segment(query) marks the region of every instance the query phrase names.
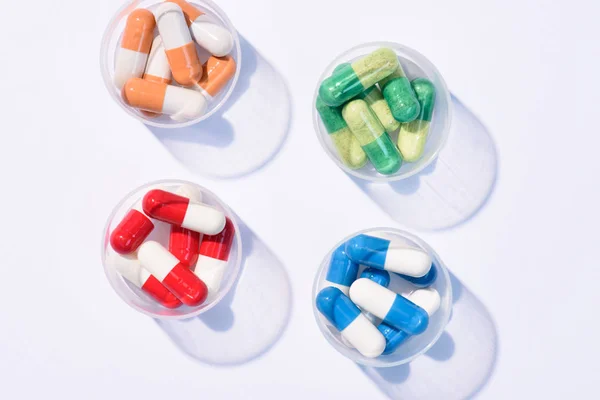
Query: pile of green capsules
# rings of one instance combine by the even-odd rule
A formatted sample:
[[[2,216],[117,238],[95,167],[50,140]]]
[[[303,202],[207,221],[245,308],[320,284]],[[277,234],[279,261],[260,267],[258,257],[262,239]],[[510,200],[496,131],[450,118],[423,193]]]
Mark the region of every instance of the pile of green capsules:
[[[366,165],[368,159],[380,174],[387,175],[396,173],[401,167],[403,162],[415,162],[423,155],[435,102],[435,86],[426,78],[417,78],[411,81],[407,78],[395,52],[388,48],[381,48],[351,63],[344,63],[335,68],[332,75],[321,83],[316,103],[316,107],[342,162],[351,169],[359,169]],[[391,138],[398,132],[397,147]]]

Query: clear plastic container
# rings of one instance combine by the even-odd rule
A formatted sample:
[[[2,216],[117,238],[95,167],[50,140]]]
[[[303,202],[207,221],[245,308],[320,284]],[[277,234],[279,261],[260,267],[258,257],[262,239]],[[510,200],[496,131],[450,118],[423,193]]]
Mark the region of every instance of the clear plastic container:
[[[191,182],[176,180],[165,180],[148,183],[127,194],[123,200],[118,203],[108,218],[104,231],[101,250],[101,256],[104,269],[109,282],[117,294],[129,305],[140,312],[157,319],[184,319],[193,317],[208,311],[219,303],[231,289],[240,271],[242,252],[242,245],[240,231],[235,214],[216,195],[204,188]],[[193,307],[183,305],[175,309],[169,309],[162,306],[141,290],[122,277],[111,264],[107,262],[107,252],[110,248],[109,235],[132,207],[136,203],[150,190],[159,188],[175,192],[182,184],[191,185],[202,192],[202,203],[209,205],[223,212],[232,222],[235,228],[235,235],[230,252],[228,262],[219,291],[215,295],[211,295],[203,304]],[[167,247],[170,228],[169,224],[156,221],[154,229],[147,240],[155,240]]]
[[[429,245],[417,237],[404,231],[392,228],[371,228],[354,233],[336,244],[324,258],[317,272],[313,286],[312,301],[314,315],[319,328],[329,343],[339,352],[353,361],[366,366],[379,367],[392,367],[406,363],[421,355],[431,348],[441,336],[450,318],[452,307],[452,289],[449,274],[443,262]],[[432,258],[434,264],[438,269],[437,279],[431,287],[437,290],[441,298],[441,303],[437,312],[430,318],[428,328],[421,334],[410,337],[391,354],[372,358],[365,357],[356,350],[345,345],[342,340],[341,335],[317,309],[315,300],[320,290],[326,286],[325,281],[332,253],[343,243],[360,234],[371,234],[392,239],[396,242],[425,250]],[[390,290],[394,290],[394,286],[390,286]]]
[[[351,175],[368,181],[387,182],[402,180],[418,173],[434,161],[443,147],[449,135],[451,118],[451,104],[450,93],[441,75],[434,65],[426,58],[416,51],[400,44],[391,42],[374,42],[357,45],[338,56],[326,67],[317,84],[313,100],[313,119],[314,127],[322,147],[333,161],[342,169]],[[334,69],[341,63],[350,63],[382,47],[386,47],[395,51],[404,70],[409,80],[419,77],[425,77],[433,83],[436,89],[436,98],[434,111],[426,146],[422,157],[415,163],[404,163],[399,171],[391,175],[383,175],[377,172],[370,162],[360,169],[354,170],[343,164],[339,158],[327,131],[314,105],[316,101],[321,82],[331,75]],[[392,137],[392,142],[397,143],[397,131]]]
[[[117,51],[120,46],[122,36],[128,15],[137,8],[145,8],[152,11],[165,1],[161,0],[134,0],[126,3],[113,17],[108,24],[102,40],[100,55],[100,68],[105,85],[112,98],[129,114],[146,124],[153,126],[165,128],[178,128],[192,125],[207,119],[219,110],[228,100],[238,80],[242,63],[240,43],[236,30],[227,16],[218,6],[209,0],[195,0],[189,2],[220,23],[230,31],[234,39],[234,47],[229,55],[236,61],[236,71],[234,76],[218,95],[213,98],[204,114],[196,119],[181,122],[172,120],[169,116],[164,115],[153,118],[148,117],[136,109],[129,106],[123,101],[120,90],[113,83],[115,60]],[[197,46],[201,63],[205,61],[209,55],[206,51]]]

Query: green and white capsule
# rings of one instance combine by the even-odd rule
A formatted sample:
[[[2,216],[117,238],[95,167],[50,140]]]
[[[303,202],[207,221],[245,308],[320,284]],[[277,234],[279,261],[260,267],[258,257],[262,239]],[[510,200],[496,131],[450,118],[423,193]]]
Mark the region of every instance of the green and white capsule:
[[[323,81],[319,89],[319,94],[325,104],[335,107],[341,105],[377,83],[394,72],[399,66],[398,59],[394,51],[388,48],[381,48],[338,70],[330,77]]]
[[[411,85],[416,95],[420,105],[420,113],[416,120],[402,125],[399,132],[398,141],[398,147],[403,157],[406,162],[416,162],[423,154],[430,128],[430,122],[432,118],[435,102],[436,94],[435,87],[432,82],[424,78],[417,78],[412,81]]]
[[[316,108],[335,147],[341,161],[347,166],[352,169],[358,169],[364,166],[367,161],[367,157],[357,139],[352,133],[342,116],[340,107],[330,107],[325,104],[319,96],[316,102]]]
[[[357,96],[357,98],[363,99],[369,106],[382,124],[386,132],[390,135],[399,128],[401,124],[395,119],[389,106],[382,93],[376,86],[373,86]]]
[[[409,81],[404,72],[402,67],[399,63],[397,69],[390,75],[378,83],[395,119],[400,122],[404,123],[412,121],[418,117],[420,110],[420,106],[418,101]]]
[[[378,172],[385,175],[389,175],[398,171],[402,164],[402,160],[401,155],[389,136],[385,131],[384,127],[364,100],[358,99],[351,101],[344,106],[342,110],[342,115],[348,126],[362,147],[367,156]]]
[[[400,127],[400,123],[394,118],[390,109],[381,92],[378,87],[375,84],[355,97],[366,101],[369,106],[378,118],[384,127],[387,133],[391,135],[394,132]],[[344,63],[339,65],[333,70],[333,74],[350,64],[348,63]]]

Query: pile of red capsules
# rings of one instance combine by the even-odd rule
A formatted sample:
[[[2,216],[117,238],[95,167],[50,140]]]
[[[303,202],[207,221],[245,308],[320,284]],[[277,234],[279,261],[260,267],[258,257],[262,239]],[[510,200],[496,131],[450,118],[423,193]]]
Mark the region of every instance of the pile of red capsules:
[[[150,189],[126,214],[110,235],[110,245],[113,251],[108,251],[107,262],[111,265],[126,279],[163,306],[169,308],[176,308],[184,304],[188,306],[198,306],[205,302],[208,296],[218,292],[227,264],[235,232],[234,224],[223,212],[202,203],[202,194],[199,189],[191,185],[183,184],[174,192],[161,189]],[[147,240],[155,225],[162,222],[170,225],[168,249],[157,241]]]

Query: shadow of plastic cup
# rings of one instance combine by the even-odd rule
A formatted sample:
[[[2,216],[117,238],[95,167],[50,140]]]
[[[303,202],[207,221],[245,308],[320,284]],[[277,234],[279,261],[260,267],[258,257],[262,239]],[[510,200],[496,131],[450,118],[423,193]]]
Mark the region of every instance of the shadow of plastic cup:
[[[377,385],[379,389],[391,399],[412,399],[416,400],[435,399],[458,400],[470,398],[480,391],[492,376],[496,362],[498,342],[497,331],[492,317],[486,307],[451,273],[450,278],[453,290],[454,300],[451,319],[447,325],[444,333],[432,348],[421,357],[414,359],[411,363],[389,368],[376,368],[359,365],[362,371]]]
[[[243,364],[260,356],[269,350],[281,336],[287,325],[292,306],[291,287],[287,273],[282,263],[260,239],[244,224],[240,222],[240,231],[243,243],[242,270],[234,287],[221,303],[209,311],[195,318],[184,320],[155,320],[159,327],[164,330],[177,347],[192,358],[203,363],[222,366]]]
[[[492,193],[497,177],[498,164],[496,147],[486,127],[475,115],[456,98],[452,95],[453,119],[448,140],[436,159],[420,173],[404,180],[385,184],[374,183],[353,177],[354,182],[384,211],[396,221],[412,228],[431,230],[448,228],[466,221],[480,210]]]
[[[235,178],[254,172],[272,160],[276,156],[283,145],[290,129],[291,115],[291,101],[286,83],[283,78],[265,58],[253,48],[254,47],[240,35],[241,52],[244,63],[236,86],[227,103],[209,119],[198,124],[175,130],[147,126],[150,130],[172,155],[193,173],[202,176],[218,178]]]

